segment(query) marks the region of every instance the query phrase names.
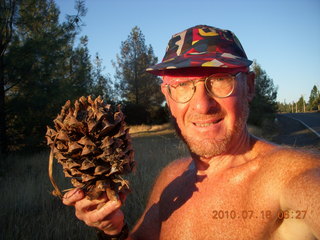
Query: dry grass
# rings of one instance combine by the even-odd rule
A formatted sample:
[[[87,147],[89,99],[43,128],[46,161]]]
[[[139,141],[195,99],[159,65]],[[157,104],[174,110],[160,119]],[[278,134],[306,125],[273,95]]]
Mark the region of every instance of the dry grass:
[[[53,189],[48,178],[47,173],[48,151],[30,156],[11,156],[5,160],[1,158],[0,179],[0,201],[2,207],[0,221],[1,230],[0,239],[10,240],[13,239],[22,239],[29,240],[39,239],[43,240],[50,239],[68,239],[72,240],[87,239],[96,239],[95,230],[86,226],[74,217],[74,209],[63,205],[59,200],[48,193]],[[133,143],[135,151],[135,159],[138,164],[136,173],[129,177],[133,191],[128,197],[125,205],[123,209],[125,213],[128,224],[132,226],[143,211],[149,192],[155,178],[163,167],[169,162],[175,159],[186,155],[187,151],[183,144],[173,134],[165,135],[153,136],[134,138]],[[59,166],[55,166],[55,178],[61,188],[66,188],[71,187],[65,179]]]
[[[0,179],[0,201],[2,207],[0,221],[1,230],[0,239],[22,239],[29,240],[39,239],[43,240],[50,239],[76,240],[83,239],[92,240],[96,238],[95,230],[86,226],[74,217],[74,209],[63,205],[60,200],[52,196],[49,192],[53,189],[48,178],[47,173],[48,151],[30,156],[20,155],[11,156],[5,160],[1,158]],[[176,138],[172,128],[168,124],[157,126],[137,126],[131,127],[131,132],[133,136],[133,146],[135,150],[135,159],[138,165],[135,174],[128,176],[133,190],[129,195],[123,208],[128,224],[132,227],[144,209],[148,196],[150,190],[156,177],[164,166],[173,160],[187,155],[188,152],[185,146],[180,140]],[[55,178],[62,189],[69,188],[69,181],[64,178],[60,166],[55,166]],[[261,137],[261,130],[254,127],[249,127],[250,132]]]
[[[129,129],[130,134],[134,137],[155,136],[170,134],[173,134],[175,131],[171,124],[169,123],[165,123],[167,124],[157,125],[139,125],[129,126],[130,130]]]
[[[130,134],[134,137],[157,136],[161,135],[174,134],[175,131],[173,127],[170,123],[165,123],[167,124],[159,125],[139,125],[129,126],[130,130],[129,129]],[[248,129],[250,133],[258,137],[263,137],[268,138],[268,137],[265,131],[264,131],[260,128],[256,126],[250,125],[248,125]],[[269,130],[268,135],[270,134]],[[274,134],[274,131],[271,133]]]

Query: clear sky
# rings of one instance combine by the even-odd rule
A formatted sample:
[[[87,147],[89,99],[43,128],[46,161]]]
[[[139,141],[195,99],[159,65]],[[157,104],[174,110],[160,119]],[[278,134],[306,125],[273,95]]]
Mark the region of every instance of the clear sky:
[[[116,59],[116,55],[120,52],[120,42],[126,40],[132,28],[137,25],[144,35],[147,45],[151,44],[160,62],[164,54],[168,41],[172,35],[195,25],[204,24],[233,31],[240,40],[249,59],[255,59],[273,80],[278,89],[278,101],[287,102],[297,101],[302,94],[308,102],[312,86],[320,87],[320,0],[200,0],[196,1],[186,0],[87,0],[86,5],[88,12],[83,20],[86,26],[82,28],[81,35],[87,35],[89,39],[88,47],[92,57],[98,52],[108,73],[113,77],[114,73],[111,61]],[[74,14],[74,0],[55,0],[61,12],[61,18],[68,14]]]

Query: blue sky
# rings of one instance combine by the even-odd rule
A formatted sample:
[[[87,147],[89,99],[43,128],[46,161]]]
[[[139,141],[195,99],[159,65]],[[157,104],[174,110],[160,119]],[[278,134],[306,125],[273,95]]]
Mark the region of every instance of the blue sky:
[[[126,40],[132,28],[137,25],[145,36],[146,44],[151,44],[157,57],[161,61],[165,51],[168,41],[172,35],[195,25],[204,24],[233,31],[240,40],[249,59],[255,59],[273,80],[278,89],[278,101],[284,101],[288,102],[297,101],[302,94],[308,101],[311,89],[315,85],[320,86],[320,0],[314,0],[206,0],[200,1],[178,0],[87,0],[86,5],[88,12],[83,20],[86,26],[82,28],[81,35],[87,35],[89,39],[88,47],[92,57],[98,52],[103,61],[105,71],[113,77],[114,73],[111,61],[116,59],[116,55],[120,52],[120,42]],[[74,14],[74,0],[55,0],[61,12],[61,18],[68,14]]]

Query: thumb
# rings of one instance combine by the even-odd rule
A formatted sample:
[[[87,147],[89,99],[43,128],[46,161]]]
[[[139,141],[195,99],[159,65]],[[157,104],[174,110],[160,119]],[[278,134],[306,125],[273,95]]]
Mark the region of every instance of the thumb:
[[[63,204],[70,206],[72,206],[78,201],[84,198],[85,196],[84,192],[80,189],[78,188],[76,188],[68,192],[64,195],[62,201],[63,199]]]

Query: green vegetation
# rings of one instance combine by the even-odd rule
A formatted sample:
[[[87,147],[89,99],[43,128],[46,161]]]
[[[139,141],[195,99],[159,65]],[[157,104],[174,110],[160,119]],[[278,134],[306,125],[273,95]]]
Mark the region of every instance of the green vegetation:
[[[0,152],[4,153],[29,149],[38,150],[44,147],[44,137],[46,126],[52,124],[52,121],[66,100],[75,100],[82,96],[92,95],[94,97],[100,95],[110,103],[121,103],[129,124],[154,123],[162,123],[168,120],[168,115],[162,104],[164,99],[159,89],[160,78],[144,72],[147,67],[158,62],[151,46],[146,46],[144,36],[138,27],[133,28],[127,40],[122,42],[120,52],[114,65],[117,73],[113,82],[109,74],[103,74],[104,69],[102,60],[97,52],[92,62],[88,47],[88,38],[80,35],[81,29],[86,11],[84,0],[75,0],[76,14],[68,15],[64,21],[59,21],[59,10],[54,0],[2,0],[0,10],[1,23],[0,31]]]
[[[113,64],[116,70],[115,79],[117,80],[115,87],[122,97],[118,100],[124,104],[124,112],[127,116],[129,124],[156,123],[163,123],[168,120],[162,113],[164,113],[162,104],[164,101],[164,97],[160,90],[161,78],[146,72],[146,68],[157,63],[158,59],[154,54],[152,46],[146,46],[145,42],[145,38],[139,27],[135,26],[131,31],[127,39],[121,43],[120,51],[120,55],[117,55],[117,60]]]
[[[109,78],[101,73],[101,62],[91,63],[90,56],[87,46],[89,39],[85,36],[79,36],[81,28],[81,19],[86,15],[86,9],[83,0],[77,0],[75,5],[76,15],[68,15],[65,21],[59,22],[60,13],[54,1],[48,0],[5,0],[1,2],[0,49],[0,151],[4,152],[38,148],[44,145],[44,136],[46,129],[46,125],[51,124],[53,119],[67,99],[74,100],[83,95],[91,95],[95,96],[99,94],[106,98],[109,97]]]
[[[250,104],[250,113],[248,121],[249,123],[257,126],[264,127],[263,125],[267,122],[273,121],[277,108],[276,100],[277,94],[277,87],[275,87],[273,81],[256,61],[254,61],[251,67],[251,71],[255,72],[255,96],[253,100]]]
[[[308,103],[308,110],[320,110],[319,108],[320,102],[320,92],[316,85],[314,85],[310,93],[310,95]]]

